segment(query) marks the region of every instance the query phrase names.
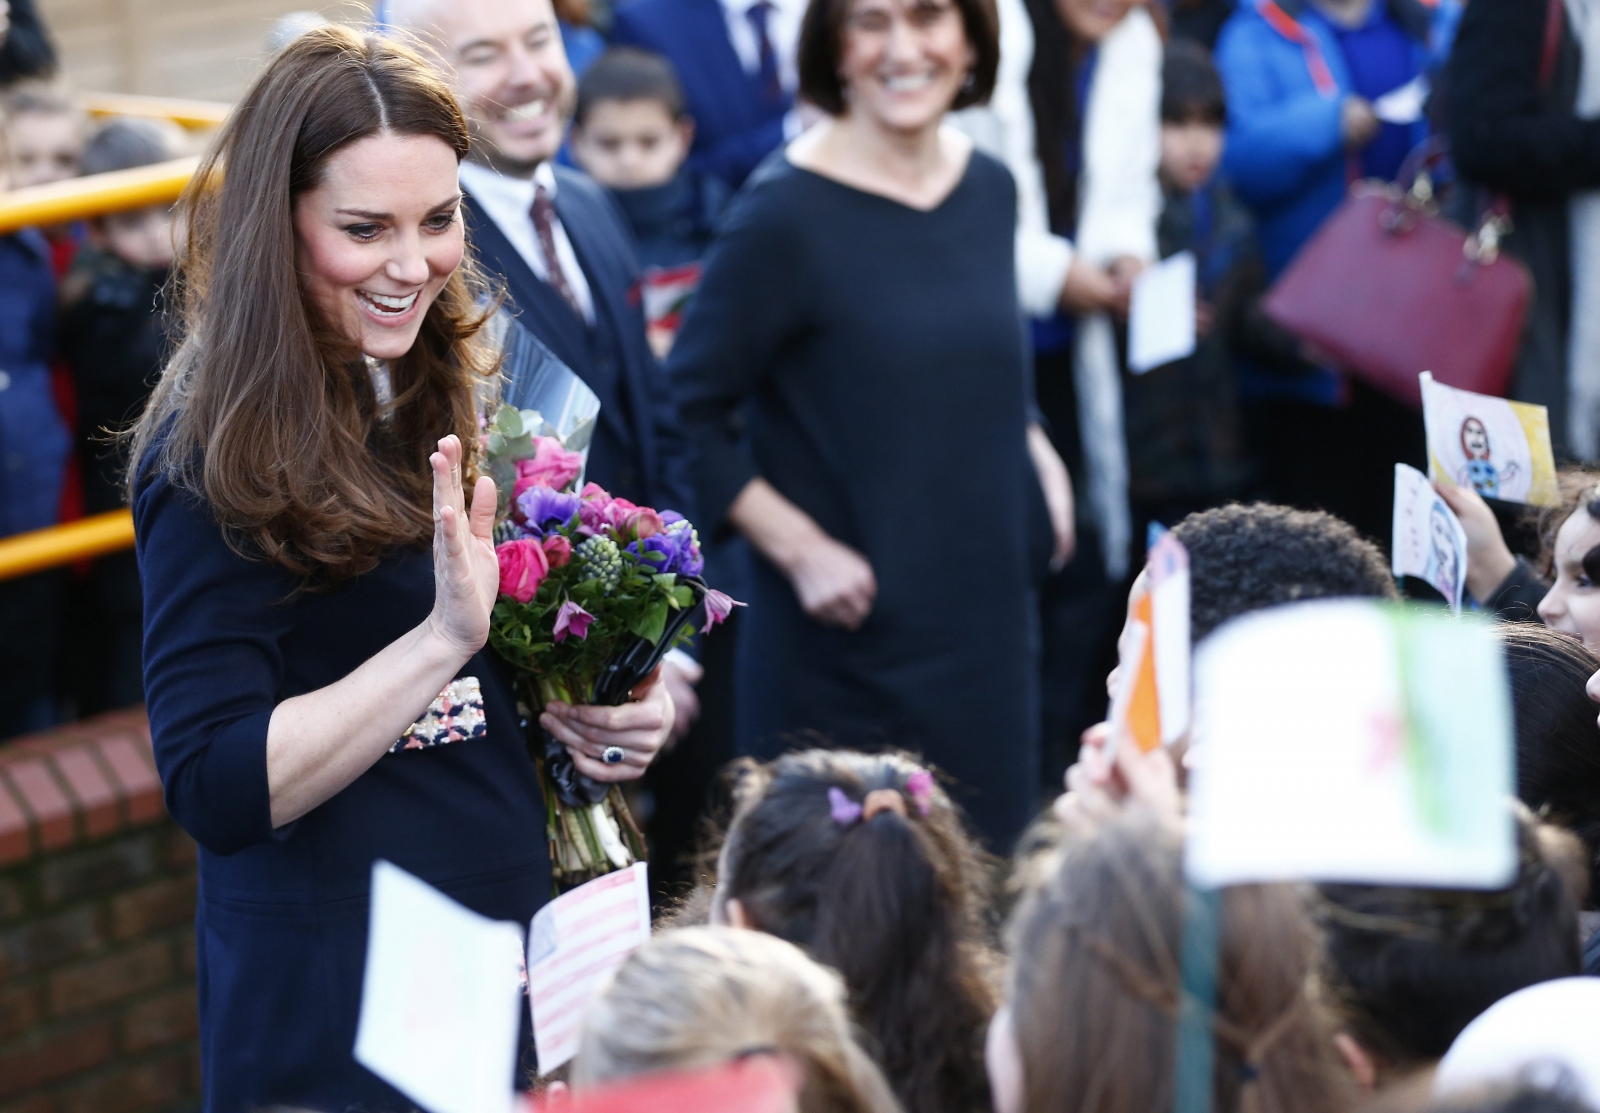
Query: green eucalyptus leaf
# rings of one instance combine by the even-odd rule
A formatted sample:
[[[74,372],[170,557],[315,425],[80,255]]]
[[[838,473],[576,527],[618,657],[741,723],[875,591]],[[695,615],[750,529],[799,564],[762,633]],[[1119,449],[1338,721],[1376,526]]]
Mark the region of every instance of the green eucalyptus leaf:
[[[494,426],[498,431],[509,437],[515,437],[521,435],[525,429],[521,414],[513,406],[503,405],[497,413]]]
[[[653,644],[659,642],[665,628],[669,608],[666,599],[657,599],[650,603],[633,627],[633,632]]]

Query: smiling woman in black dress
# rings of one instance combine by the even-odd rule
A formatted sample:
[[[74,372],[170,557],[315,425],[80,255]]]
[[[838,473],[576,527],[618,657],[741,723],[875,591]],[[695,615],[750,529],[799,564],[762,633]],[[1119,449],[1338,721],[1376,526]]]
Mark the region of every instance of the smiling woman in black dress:
[[[145,673],[151,731],[168,809],[201,846],[196,946],[205,1111],[232,1113],[278,1105],[323,1109],[409,1109],[412,1103],[353,1061],[373,861],[386,858],[483,915],[524,924],[551,893],[542,801],[510,686],[484,648],[499,577],[490,534],[496,493],[489,478],[471,479],[480,392],[493,361],[473,340],[481,313],[464,272],[457,166],[468,145],[467,127],[452,96],[421,57],[391,42],[331,27],[307,33],[277,55],[236,107],[185,198],[191,238],[181,264],[185,335],[134,437],[134,509],[146,609]],[[611,781],[639,776],[671,728],[671,699],[658,684],[638,702],[615,708],[549,706],[545,722],[568,743],[580,772]],[[622,765],[596,761],[607,744],[626,751]]]
[[[1034,812],[1038,780],[1033,583],[1050,557],[1050,521],[1057,559],[1072,548],[1070,498],[1065,469],[1028,415],[1030,391],[1013,267],[1015,192],[1007,171],[940,123],[947,110],[984,100],[993,84],[998,50],[993,0],[812,0],[800,38],[801,95],[834,114],[760,168],[721,233],[670,363],[697,464],[703,526],[744,533],[756,551],[754,595],[741,632],[739,723],[743,751],[768,758],[810,730],[853,747],[899,746],[921,752],[960,781],[956,793],[994,848],[1005,852]]]

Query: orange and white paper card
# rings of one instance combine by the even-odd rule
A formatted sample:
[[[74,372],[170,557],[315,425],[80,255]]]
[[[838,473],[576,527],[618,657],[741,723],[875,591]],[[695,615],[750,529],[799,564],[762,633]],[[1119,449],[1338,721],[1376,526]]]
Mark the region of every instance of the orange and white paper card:
[[[1146,569],[1130,596],[1127,622],[1119,649],[1119,673],[1110,713],[1113,748],[1126,738],[1144,752],[1178,741],[1188,731],[1190,719],[1190,581],[1188,553],[1172,534],[1164,533],[1150,549]]]

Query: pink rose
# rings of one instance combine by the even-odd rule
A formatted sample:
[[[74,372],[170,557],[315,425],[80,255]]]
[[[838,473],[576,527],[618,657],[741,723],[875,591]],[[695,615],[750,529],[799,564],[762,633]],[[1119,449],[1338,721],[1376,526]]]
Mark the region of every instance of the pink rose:
[[[537,540],[521,539],[505,542],[496,547],[500,575],[499,592],[521,603],[529,603],[535,596],[539,587],[549,570],[549,563],[545,550]]]
[[[654,536],[664,528],[664,524],[659,514],[653,509],[646,507],[633,507],[620,517],[617,526],[619,533],[642,540]]]
[[[583,458],[579,453],[565,450],[556,438],[540,437],[534,439],[536,450],[534,458],[518,460],[516,464],[517,477],[513,489],[513,499],[531,486],[546,486],[559,491],[571,484],[582,470]]]
[[[543,549],[551,569],[562,567],[569,561],[571,553],[571,543],[566,537],[558,534],[552,534],[543,540]]]
[[[624,499],[614,499],[601,489],[591,484],[586,487],[579,513],[581,525],[591,534],[596,534],[609,530],[615,531],[618,527],[620,517],[628,511],[635,509],[634,504]],[[591,487],[595,491],[592,497],[587,493]]]

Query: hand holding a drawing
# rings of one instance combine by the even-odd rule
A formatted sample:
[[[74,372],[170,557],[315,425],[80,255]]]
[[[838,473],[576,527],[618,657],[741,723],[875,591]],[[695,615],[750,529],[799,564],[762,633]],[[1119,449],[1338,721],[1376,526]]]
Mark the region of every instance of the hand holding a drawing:
[[[1180,823],[1182,808],[1176,765],[1170,750],[1162,746],[1145,753],[1134,745],[1120,745],[1108,756],[1111,725],[1104,721],[1083,732],[1078,762],[1068,769],[1065,779],[1066,792],[1053,803],[1054,816],[1071,835],[1088,835],[1124,810],[1142,809],[1166,822]]]
[[[1467,537],[1468,555],[1466,587],[1473,599],[1481,603],[1487,602],[1516,567],[1516,562],[1505,541],[1494,513],[1483,498],[1469,486],[1457,486],[1435,482],[1433,487],[1456,515]]]

